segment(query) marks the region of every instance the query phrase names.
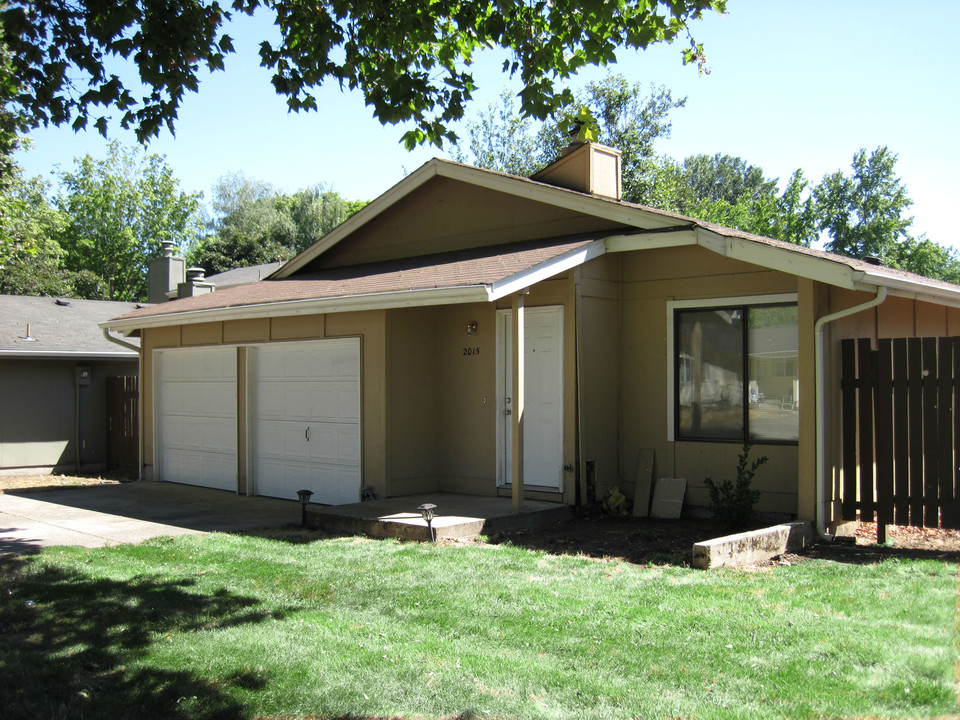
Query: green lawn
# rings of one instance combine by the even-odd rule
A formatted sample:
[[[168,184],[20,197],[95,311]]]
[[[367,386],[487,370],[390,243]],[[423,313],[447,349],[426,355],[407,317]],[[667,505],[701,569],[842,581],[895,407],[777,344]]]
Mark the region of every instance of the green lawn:
[[[463,713],[481,718],[810,718],[846,716],[928,717],[955,713],[957,566],[937,561],[889,560],[872,566],[811,561],[761,572],[705,571],[548,555],[510,546],[438,546],[357,539],[329,539],[293,530],[267,538],[215,535],[186,537],[104,549],[56,548],[30,558],[3,561],[0,579],[0,715],[4,718],[225,718],[282,715],[444,717]]]

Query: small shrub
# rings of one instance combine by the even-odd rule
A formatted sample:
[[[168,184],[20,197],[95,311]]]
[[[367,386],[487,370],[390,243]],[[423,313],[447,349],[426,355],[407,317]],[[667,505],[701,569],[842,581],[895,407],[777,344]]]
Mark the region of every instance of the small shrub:
[[[710,499],[709,511],[717,521],[733,529],[743,529],[752,521],[754,504],[759,500],[760,492],[751,488],[751,483],[757,469],[770,459],[764,455],[748,465],[750,445],[745,444],[739,458],[736,483],[726,479],[717,484],[710,478],[705,479],[705,483],[709,491]]]

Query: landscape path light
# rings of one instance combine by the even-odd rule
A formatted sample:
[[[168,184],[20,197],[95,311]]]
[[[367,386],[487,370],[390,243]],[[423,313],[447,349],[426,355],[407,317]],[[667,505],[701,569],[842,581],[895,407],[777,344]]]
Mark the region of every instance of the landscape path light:
[[[311,490],[303,489],[296,492],[301,505],[302,513],[301,523],[302,527],[306,527],[306,509],[311,497],[313,493]]]
[[[431,541],[435,541],[434,531],[432,527],[432,521],[434,517],[437,506],[432,503],[426,503],[419,506],[418,509],[421,513],[422,517],[427,523],[430,533]]]

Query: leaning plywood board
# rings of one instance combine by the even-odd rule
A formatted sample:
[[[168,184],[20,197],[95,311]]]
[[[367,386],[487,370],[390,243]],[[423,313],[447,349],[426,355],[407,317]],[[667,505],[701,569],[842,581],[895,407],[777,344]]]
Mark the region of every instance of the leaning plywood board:
[[[638,517],[647,517],[649,513],[650,499],[654,469],[655,451],[651,449],[640,449],[635,474],[635,480],[633,504],[633,516]]]
[[[681,513],[686,484],[686,479],[664,478],[657,478],[651,510],[651,517],[667,519],[678,519]]]

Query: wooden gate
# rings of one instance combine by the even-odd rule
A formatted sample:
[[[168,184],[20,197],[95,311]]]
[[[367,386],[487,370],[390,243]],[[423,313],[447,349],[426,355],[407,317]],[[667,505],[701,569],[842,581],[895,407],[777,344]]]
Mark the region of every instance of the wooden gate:
[[[137,376],[106,377],[107,419],[108,459],[108,470],[136,477],[139,472],[139,420],[138,416],[139,398],[139,384]]]
[[[955,422],[956,409],[960,409],[960,386],[955,380],[960,374],[960,338],[900,338],[879,340],[874,351],[869,339],[841,340],[842,434],[842,467],[841,510],[843,520],[859,520],[878,523],[878,540],[884,540],[886,524],[960,529],[960,422]]]

